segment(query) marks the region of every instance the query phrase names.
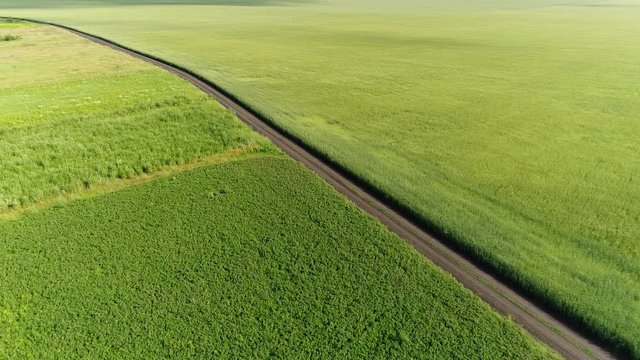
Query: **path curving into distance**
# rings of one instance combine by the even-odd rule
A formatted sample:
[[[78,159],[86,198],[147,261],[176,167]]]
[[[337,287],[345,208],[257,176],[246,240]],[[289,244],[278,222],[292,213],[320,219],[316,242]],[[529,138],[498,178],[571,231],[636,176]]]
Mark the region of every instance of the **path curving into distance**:
[[[257,132],[268,138],[287,154],[307,167],[362,209],[379,220],[390,230],[414,246],[418,251],[455,278],[500,313],[511,318],[538,339],[552,348],[568,359],[615,359],[614,355],[592,340],[582,335],[493,276],[455,251],[395,210],[384,200],[369,192],[350,177],[325,160],[315,155],[312,150],[278,128],[213,83],[190,71],[153,56],[125,47],[106,39],[65,26],[42,21],[17,19],[61,28],[98,44],[105,46],[155,65],[179,76],[214,98]]]

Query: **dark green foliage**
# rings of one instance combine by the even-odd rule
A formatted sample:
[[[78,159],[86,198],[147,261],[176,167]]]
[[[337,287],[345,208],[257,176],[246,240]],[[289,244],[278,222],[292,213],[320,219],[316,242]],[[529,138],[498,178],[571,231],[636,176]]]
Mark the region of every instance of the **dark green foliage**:
[[[89,200],[83,200],[33,214],[19,220],[0,223],[0,358],[309,358],[480,358],[493,359],[549,357],[553,356],[510,322],[499,316],[401,241],[298,165],[284,158],[265,156],[197,170]]]
[[[0,36],[0,42],[4,42],[15,41],[21,39],[21,37],[17,35],[8,34],[6,35]]]

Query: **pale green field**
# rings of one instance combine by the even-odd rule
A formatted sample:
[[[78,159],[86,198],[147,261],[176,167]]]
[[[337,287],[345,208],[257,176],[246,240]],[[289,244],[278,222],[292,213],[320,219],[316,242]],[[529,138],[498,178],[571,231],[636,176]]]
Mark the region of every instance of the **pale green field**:
[[[601,2],[571,1],[464,2],[424,1],[338,1],[301,3],[272,7],[270,2],[254,1],[252,6],[231,6],[233,1],[213,1],[213,5],[150,5],[154,1],[131,1],[132,6],[105,6],[94,0],[89,8],[73,8],[84,1],[66,1],[66,8],[8,9],[1,13],[51,20],[93,32],[188,67],[213,80],[372,185],[413,211],[433,228],[592,331],[640,357],[640,144],[640,80],[640,1]],[[31,1],[41,7],[52,3]]]
[[[18,210],[99,186],[107,186],[113,179],[127,179],[142,174],[150,174],[166,167],[203,159],[232,150],[255,151],[263,148],[264,140],[243,125],[227,111],[189,84],[165,71],[57,29],[5,23],[3,29],[9,34],[20,36],[18,40],[0,43],[0,215],[9,211]]]

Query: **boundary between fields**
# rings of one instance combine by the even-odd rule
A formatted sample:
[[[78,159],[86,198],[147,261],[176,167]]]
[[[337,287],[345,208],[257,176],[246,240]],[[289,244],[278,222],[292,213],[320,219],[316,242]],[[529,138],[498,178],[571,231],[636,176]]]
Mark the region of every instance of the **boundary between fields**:
[[[152,55],[129,48],[107,39],[66,26],[38,20],[4,17],[12,19],[32,22],[61,28],[93,42],[116,50],[157,66],[177,75],[214,98],[257,132],[268,138],[292,158],[302,163],[362,209],[378,219],[390,230],[411,244],[421,253],[442,269],[448,272],[497,311],[511,318],[534,336],[569,359],[613,359],[614,355],[603,348],[599,341],[587,338],[585,329],[572,329],[562,315],[544,309],[514,290],[532,295],[502,275],[495,275],[496,271],[477,259],[474,263],[468,259],[470,249],[459,243],[439,240],[433,235],[441,232],[437,227],[421,217],[343,166],[334,162],[326,153],[304,142],[299,138],[277,125],[264,114],[251,108],[246,103],[195,72]],[[622,352],[620,356],[629,357]]]
[[[129,178],[110,178],[105,181],[94,184],[89,188],[82,189],[81,191],[73,191],[45,198],[28,206],[21,206],[9,211],[0,212],[0,222],[5,221],[14,221],[20,219],[24,216],[74,200],[87,199],[122,190],[128,187],[146,183],[152,181],[165,177],[168,177],[207,166],[237,161],[264,156],[266,154],[259,152],[260,148],[252,145],[246,146],[247,145],[228,149],[222,152],[205,156],[191,160],[181,164],[174,164],[161,166],[157,170],[147,173],[141,173]]]

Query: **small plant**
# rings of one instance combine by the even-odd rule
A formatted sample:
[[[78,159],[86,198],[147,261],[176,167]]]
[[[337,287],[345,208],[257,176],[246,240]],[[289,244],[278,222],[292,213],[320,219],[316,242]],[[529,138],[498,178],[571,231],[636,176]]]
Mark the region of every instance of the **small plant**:
[[[20,36],[11,34],[6,34],[8,35],[0,36],[0,42],[4,42],[20,40],[21,38]]]

